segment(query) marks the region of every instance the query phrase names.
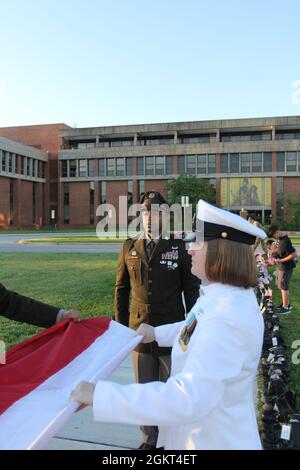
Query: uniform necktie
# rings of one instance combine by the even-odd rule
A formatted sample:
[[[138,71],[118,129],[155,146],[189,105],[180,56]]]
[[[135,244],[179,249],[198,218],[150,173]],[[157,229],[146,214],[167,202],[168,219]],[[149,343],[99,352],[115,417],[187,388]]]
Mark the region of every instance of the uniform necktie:
[[[154,241],[152,239],[147,245],[147,251],[148,259],[150,259],[152,254],[154,250],[156,245]]]

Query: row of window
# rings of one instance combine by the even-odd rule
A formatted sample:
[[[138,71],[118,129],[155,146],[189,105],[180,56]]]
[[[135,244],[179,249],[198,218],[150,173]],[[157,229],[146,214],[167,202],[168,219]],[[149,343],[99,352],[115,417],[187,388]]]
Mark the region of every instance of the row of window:
[[[221,142],[234,142],[253,141],[262,141],[271,140],[272,136],[271,132],[253,132],[251,133],[243,133],[221,134],[220,138]]]
[[[34,158],[17,155],[7,151],[0,150],[0,171],[16,175],[21,175],[31,177],[37,177],[44,178],[44,163]]]
[[[134,137],[129,138],[99,139],[97,142],[96,139],[80,141],[70,141],[65,147],[77,149],[101,147],[107,148],[114,147],[126,147],[134,145]],[[220,142],[227,142],[260,141],[268,141],[272,140],[272,131],[233,132],[220,132]],[[185,144],[208,143],[216,142],[216,133],[200,134],[180,134],[179,132],[177,139],[177,144]],[[138,137],[136,143],[138,146],[159,145],[170,145],[175,143],[174,135],[166,135],[164,136],[156,136]],[[279,130],[275,132],[275,140],[283,140],[300,139],[300,129],[293,130]]]
[[[201,155],[187,155],[178,157],[178,173],[180,174],[184,173],[193,174],[207,174],[216,173],[216,158],[215,154],[203,154]]]
[[[173,156],[158,156],[156,157],[152,156],[147,157],[137,157],[137,174],[140,175],[152,176],[167,175],[173,175]]]
[[[292,151],[294,152],[278,152],[277,155],[277,171],[280,172],[299,172],[300,170],[300,152]]]
[[[224,174],[235,174],[272,172],[272,152],[251,152],[249,153],[222,153],[220,159],[220,172]],[[190,174],[207,175],[216,173],[216,154],[201,154],[199,155],[182,155],[178,157],[178,174],[186,173]],[[142,176],[165,176],[174,174],[173,161],[174,157],[170,156],[150,156],[148,157],[137,157],[137,175]],[[132,158],[119,157],[121,158],[102,158],[98,160],[99,170],[99,176],[103,177],[122,176],[130,176],[133,174],[132,169]],[[62,177],[94,177],[94,160],[81,159],[79,160],[68,160],[62,161]],[[300,171],[300,152],[277,152],[277,172],[295,172]],[[29,160],[29,172],[32,172]]]
[[[221,173],[253,173],[272,172],[272,156],[271,152],[255,152],[253,153],[231,153],[221,154]]]

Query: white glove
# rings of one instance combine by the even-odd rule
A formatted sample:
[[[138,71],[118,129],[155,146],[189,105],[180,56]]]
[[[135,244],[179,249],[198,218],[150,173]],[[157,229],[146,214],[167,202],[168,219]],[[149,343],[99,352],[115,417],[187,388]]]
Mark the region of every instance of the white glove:
[[[136,331],[137,335],[139,335],[143,336],[142,344],[143,343],[150,343],[154,341],[155,341],[155,328],[150,325],[142,323],[138,328]]]

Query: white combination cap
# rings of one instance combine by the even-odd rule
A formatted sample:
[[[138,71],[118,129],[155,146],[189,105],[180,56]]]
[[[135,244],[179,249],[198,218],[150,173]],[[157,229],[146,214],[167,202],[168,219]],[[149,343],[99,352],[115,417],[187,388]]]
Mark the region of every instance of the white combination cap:
[[[217,239],[222,239],[234,241],[251,245],[254,244],[257,237],[263,239],[267,236],[265,232],[254,224],[252,224],[240,216],[214,206],[200,199],[197,205],[196,224],[195,230],[191,235],[186,237],[183,241],[192,241],[197,238],[206,241]]]

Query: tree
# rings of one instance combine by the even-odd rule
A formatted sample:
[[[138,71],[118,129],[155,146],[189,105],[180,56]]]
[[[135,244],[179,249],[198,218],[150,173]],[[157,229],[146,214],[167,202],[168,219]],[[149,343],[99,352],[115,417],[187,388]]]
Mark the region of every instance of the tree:
[[[170,180],[167,185],[166,188],[169,194],[168,201],[170,205],[177,203],[181,204],[181,196],[189,196],[189,203],[193,205],[193,209],[195,208],[197,203],[200,198],[210,203],[215,203],[215,190],[211,184],[207,180],[203,178],[198,178],[194,175],[184,174]]]
[[[284,216],[285,224],[292,230],[296,230],[300,228],[300,193],[295,194],[297,195],[287,194],[284,198]]]

